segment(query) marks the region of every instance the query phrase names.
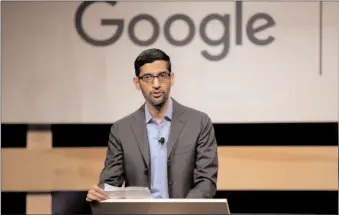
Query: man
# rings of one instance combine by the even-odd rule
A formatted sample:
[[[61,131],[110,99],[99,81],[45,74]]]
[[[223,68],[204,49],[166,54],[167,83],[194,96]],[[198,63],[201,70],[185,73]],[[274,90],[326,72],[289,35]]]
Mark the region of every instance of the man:
[[[174,74],[171,70],[170,56],[158,49],[149,49],[142,52],[136,59],[134,63],[136,76],[133,80],[136,89],[141,91],[146,101],[137,111],[119,120],[112,125],[109,136],[108,148],[104,167],[100,175],[99,185],[94,185],[88,192],[87,197],[88,201],[94,200],[98,201],[108,199],[100,185],[106,183],[115,186],[121,186],[125,181],[125,186],[141,186],[150,188],[153,198],[213,198],[216,192],[218,169],[217,145],[213,126],[209,117],[204,113],[182,105],[170,97],[170,90],[174,83]]]

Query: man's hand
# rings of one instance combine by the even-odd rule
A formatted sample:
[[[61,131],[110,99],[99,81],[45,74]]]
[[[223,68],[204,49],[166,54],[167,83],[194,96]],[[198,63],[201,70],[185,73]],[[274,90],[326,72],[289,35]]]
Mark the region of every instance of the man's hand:
[[[109,199],[109,197],[105,194],[104,190],[98,187],[97,185],[93,185],[91,189],[89,190],[87,194],[86,201],[100,201]]]

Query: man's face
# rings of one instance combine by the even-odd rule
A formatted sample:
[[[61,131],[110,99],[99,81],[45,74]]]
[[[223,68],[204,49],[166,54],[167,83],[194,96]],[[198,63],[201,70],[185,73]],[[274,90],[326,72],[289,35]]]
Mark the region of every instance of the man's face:
[[[162,106],[169,97],[170,92],[170,88],[174,82],[174,74],[172,73],[170,74],[167,68],[167,61],[158,60],[148,64],[143,65],[140,70],[139,79],[134,77],[134,83],[137,89],[142,91],[143,95],[147,102],[154,106]]]

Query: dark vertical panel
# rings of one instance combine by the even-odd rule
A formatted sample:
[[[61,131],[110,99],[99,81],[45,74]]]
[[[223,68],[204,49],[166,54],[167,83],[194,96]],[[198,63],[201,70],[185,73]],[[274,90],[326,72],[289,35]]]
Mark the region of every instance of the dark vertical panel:
[[[1,214],[26,214],[26,193],[24,192],[1,192]]]
[[[27,125],[25,124],[6,124],[2,123],[1,126],[1,148],[24,148],[26,147]]]
[[[91,214],[91,212],[90,205],[85,201],[87,193],[87,191],[62,191],[58,192],[53,192],[52,195],[52,214]]]

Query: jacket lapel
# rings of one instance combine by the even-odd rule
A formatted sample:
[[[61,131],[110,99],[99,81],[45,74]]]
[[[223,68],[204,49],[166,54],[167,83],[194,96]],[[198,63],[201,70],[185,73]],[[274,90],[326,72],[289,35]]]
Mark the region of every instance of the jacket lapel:
[[[136,122],[132,124],[132,129],[135,137],[138,143],[138,145],[139,149],[148,168],[149,168],[150,158],[149,146],[147,134],[147,130],[145,122],[145,113],[144,106],[142,106],[134,115],[135,121]]]
[[[139,109],[134,115],[135,123],[132,124],[132,129],[135,137],[138,143],[139,149],[149,170],[150,168],[150,155],[148,139],[147,134],[147,130],[145,122],[145,109],[143,104]],[[185,126],[186,120],[183,114],[185,112],[186,108],[178,103],[172,97],[173,103],[173,113],[170,132],[168,141],[167,156],[168,158],[177,142],[179,136]]]
[[[183,114],[185,110],[185,108],[173,99],[173,115],[171,124],[171,128],[168,142],[167,155],[168,158],[177,142],[178,138],[184,127],[185,126],[186,120],[183,116],[185,116]]]

